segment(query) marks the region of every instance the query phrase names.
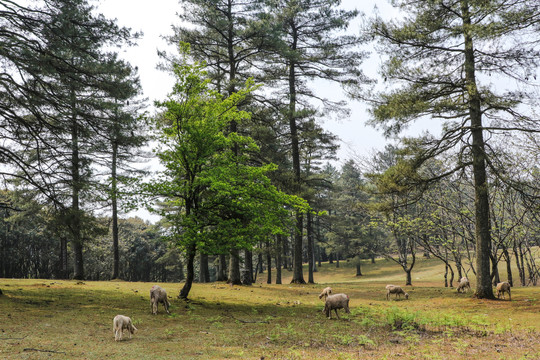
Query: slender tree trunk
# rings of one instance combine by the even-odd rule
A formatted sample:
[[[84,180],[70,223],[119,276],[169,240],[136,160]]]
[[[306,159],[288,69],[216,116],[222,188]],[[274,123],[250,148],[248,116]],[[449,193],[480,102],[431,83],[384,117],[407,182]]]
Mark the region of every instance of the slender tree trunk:
[[[356,276],[363,276],[361,269],[361,263],[359,259],[356,264]]]
[[[445,263],[445,268],[444,279],[445,287],[448,287],[448,263]]]
[[[282,269],[281,248],[282,250],[283,235],[279,234],[277,235],[276,236],[276,249],[277,247],[276,256],[276,284],[282,284],[282,277],[281,279],[282,274],[281,269]]]
[[[186,257],[187,260],[186,267],[187,274],[185,283],[180,292],[178,298],[186,300],[187,299],[194,280],[194,261],[196,253],[196,244],[191,244],[187,250]]]
[[[258,271],[261,275],[264,271],[264,266],[263,255],[261,251],[260,253],[259,251],[258,258],[258,263],[262,264],[261,265],[258,270]],[[262,243],[259,245],[261,250],[262,251]]]
[[[271,284],[272,283],[271,278],[272,280],[271,270],[272,266],[272,256],[271,258],[272,253],[271,249],[272,249],[270,242],[271,241],[267,241],[266,243],[266,247],[267,267],[267,284]]]
[[[492,283],[494,286],[498,283],[500,282],[500,277],[498,267],[497,255],[496,254],[494,255],[490,255],[491,267],[491,277]]]
[[[317,222],[316,220],[317,230],[317,244],[315,248],[315,257],[316,255],[315,262],[316,266],[315,267],[314,272],[318,272],[317,266],[320,267],[322,266],[321,253],[322,250],[320,246],[321,239],[321,235],[320,230],[321,232],[320,220],[320,216],[317,216]]]
[[[81,231],[81,219],[79,199],[79,193],[81,188],[80,169],[79,146],[79,135],[76,115],[73,115],[71,145],[72,156],[71,161],[72,191],[71,219],[70,226],[70,231],[72,235],[72,241],[74,253],[74,279],[79,280],[84,280],[83,249],[83,241]]]
[[[293,167],[295,186],[295,193],[299,195],[301,188],[301,170],[300,161],[299,138],[296,117],[296,107],[297,97],[296,87],[297,83],[296,74],[296,64],[294,59],[289,59],[289,75],[288,79],[289,87],[289,109],[288,114],[291,138],[292,156]],[[303,220],[303,216],[301,212],[297,211],[296,216],[296,225],[294,233],[293,275],[291,283],[304,284],[305,282],[303,275],[302,262]],[[298,32],[295,24],[290,24],[292,42],[290,50],[293,52],[297,51]]]
[[[291,283],[302,284],[306,284],[303,275],[302,247],[303,229],[303,215],[297,211],[296,220],[296,225],[294,241],[293,262],[293,275]]]
[[[518,270],[519,279],[520,279],[521,286],[524,286],[523,278],[524,280],[523,272],[524,274],[523,269],[520,262],[519,255],[519,254],[516,243],[514,243],[514,245],[513,250],[516,261],[516,266]]]
[[[450,278],[449,285],[451,287],[453,287],[453,283],[455,276],[455,274],[453,269],[449,263],[448,265],[448,267],[450,271],[451,276],[450,274]],[[461,277],[460,278],[461,280]]]
[[[314,269],[314,265],[313,242],[313,237],[312,214],[308,213],[307,216],[307,245],[308,267],[308,283],[313,284],[314,282],[314,274],[313,276]]]
[[[476,296],[479,298],[494,299],[493,288],[491,283],[490,270],[490,256],[491,242],[489,212],[489,201],[488,188],[485,158],[485,143],[483,137],[481,102],[475,77],[475,57],[471,29],[471,19],[468,0],[461,0],[461,7],[464,29],[465,57],[465,71],[466,83],[469,99],[469,114],[471,126],[472,143],[471,150],[473,162],[474,189],[475,191],[475,224],[476,246],[476,275],[477,281]]]
[[[60,236],[60,252],[59,275],[61,279],[67,279],[69,275],[68,272],[68,257],[67,240],[64,236]]]
[[[288,244],[287,237],[280,235],[282,247],[282,255],[283,253],[282,260],[282,268],[284,269],[288,269],[287,252],[288,254]]]
[[[117,161],[118,145],[116,139],[112,145],[112,154],[111,175],[112,179],[111,190],[112,212],[112,226],[113,248],[113,270],[112,279],[119,279],[119,242],[118,225],[117,182]]]
[[[521,264],[523,271],[522,285],[525,286],[526,286],[526,275],[525,268],[526,264],[525,263],[524,254],[521,242],[518,247],[519,251],[519,255]]]
[[[511,286],[514,286],[513,281],[512,271],[511,266],[511,258],[509,254],[508,250],[505,246],[503,250],[503,255],[505,259],[507,271],[507,277],[508,281]]]

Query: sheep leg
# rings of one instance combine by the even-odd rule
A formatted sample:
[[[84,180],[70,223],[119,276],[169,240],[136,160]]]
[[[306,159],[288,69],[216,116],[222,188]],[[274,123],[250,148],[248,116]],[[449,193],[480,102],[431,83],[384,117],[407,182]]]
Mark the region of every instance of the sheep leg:
[[[165,300],[164,303],[165,309],[168,314],[170,314],[169,309],[170,304],[169,304],[167,300]]]
[[[337,309],[334,309],[335,313],[337,318],[340,319],[340,317],[339,317]]]

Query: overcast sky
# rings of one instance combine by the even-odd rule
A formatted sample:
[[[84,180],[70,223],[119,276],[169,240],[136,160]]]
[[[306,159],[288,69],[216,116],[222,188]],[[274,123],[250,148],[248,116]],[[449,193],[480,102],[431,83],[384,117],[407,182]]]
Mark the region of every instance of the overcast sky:
[[[98,11],[102,13],[109,18],[116,18],[119,25],[128,27],[135,31],[142,31],[145,35],[138,41],[139,46],[122,51],[122,56],[128,60],[131,64],[138,67],[142,86],[144,93],[151,101],[164,98],[173,86],[173,80],[170,75],[155,69],[158,62],[157,50],[165,50],[168,46],[160,36],[172,33],[171,25],[180,23],[177,14],[180,10],[179,0],[101,0],[98,4]],[[352,111],[350,119],[326,119],[321,125],[341,139],[341,149],[338,156],[343,161],[350,157],[352,153],[367,155],[372,148],[382,149],[386,141],[379,132],[372,128],[364,125],[368,115],[363,104],[351,101],[350,106]],[[364,0],[360,2],[353,0],[344,0],[342,6],[348,9],[361,6],[360,10],[367,14],[371,13],[376,0]],[[338,97],[345,97],[337,86],[327,85],[317,91],[338,94]],[[366,64],[368,72],[376,72],[379,60],[375,59]],[[358,34],[359,30],[358,24],[353,24],[349,30]],[[378,7],[386,6],[379,1]]]

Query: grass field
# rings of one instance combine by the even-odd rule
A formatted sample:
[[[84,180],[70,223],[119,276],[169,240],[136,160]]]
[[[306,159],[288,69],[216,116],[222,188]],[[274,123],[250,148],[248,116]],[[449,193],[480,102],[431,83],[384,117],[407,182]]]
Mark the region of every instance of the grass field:
[[[101,282],[83,282],[56,280],[0,279],[0,358],[11,359],[420,359],[540,359],[540,287],[512,287],[512,301],[491,301],[474,299],[472,292],[460,295],[453,289],[443,287],[441,264],[435,260],[422,259],[413,271],[413,286],[405,288],[410,295],[410,300],[386,301],[385,284],[392,283],[400,285],[404,283],[404,273],[397,265],[384,260],[362,266],[365,276],[356,277],[352,265],[342,261],[340,269],[325,263],[315,275],[316,285],[289,285],[290,273],[284,270],[283,285],[267,285],[259,282],[266,279],[266,274],[259,274],[258,283],[252,286],[230,286],[224,283],[193,284],[189,303],[176,299],[182,284],[174,283],[159,284],[169,292],[172,313],[168,316],[161,305],[157,316],[150,315],[149,290],[153,283]],[[337,292],[347,293],[350,297],[351,314],[340,313],[341,319],[326,319],[322,313],[323,303],[317,296],[321,289],[329,285]],[[124,340],[115,343],[111,320],[118,314],[130,316],[138,329],[131,339],[125,334]]]

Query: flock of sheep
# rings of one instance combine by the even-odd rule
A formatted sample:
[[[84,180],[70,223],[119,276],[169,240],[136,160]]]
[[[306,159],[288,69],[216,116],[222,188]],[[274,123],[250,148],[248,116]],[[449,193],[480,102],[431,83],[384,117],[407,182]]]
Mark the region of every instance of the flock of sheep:
[[[319,299],[324,298],[325,304],[323,312],[331,320],[331,311],[334,310],[337,318],[339,319],[337,309],[344,309],[346,313],[350,313],[349,306],[349,296],[343,293],[333,294],[331,287],[325,287],[319,295]],[[113,330],[115,337],[115,341],[121,340],[123,335],[123,330],[128,330],[130,338],[137,330],[128,316],[118,315],[113,318]],[[166,312],[169,313],[169,304],[166,291],[158,285],[153,285],[150,291],[150,298],[152,314],[157,314],[158,304],[163,304]],[[396,298],[400,298],[402,294],[406,300],[410,295],[404,291],[400,286],[394,285],[386,285],[386,299],[390,301],[390,295],[394,294]],[[507,282],[502,282],[497,284],[496,289],[498,298],[503,297],[504,300],[507,292],[511,301],[510,284]],[[465,277],[460,279],[456,289],[458,293],[462,293],[471,289],[469,280]]]

